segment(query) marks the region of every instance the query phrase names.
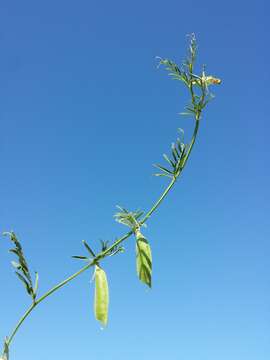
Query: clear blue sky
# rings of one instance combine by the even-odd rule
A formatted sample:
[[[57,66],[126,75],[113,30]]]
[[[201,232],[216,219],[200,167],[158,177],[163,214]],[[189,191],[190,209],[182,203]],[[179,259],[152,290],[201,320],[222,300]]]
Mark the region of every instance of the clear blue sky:
[[[190,131],[193,120],[176,115],[184,108],[187,97],[182,85],[169,79],[163,69],[157,70],[155,56],[169,57],[180,62],[186,54],[187,41],[186,34],[196,32],[199,46],[199,61],[206,64],[209,72],[223,79],[223,85],[215,89],[216,98],[207,109],[202,121],[200,134],[189,163],[181,180],[150,222],[146,232],[153,249],[153,290],[148,292],[135,276],[134,239],[127,241],[125,254],[106,260],[103,265],[108,273],[111,293],[109,325],[103,332],[94,319],[92,272],[86,273],[53,296],[36,310],[18,335],[11,351],[11,360],[85,359],[114,360],[124,359],[221,360],[266,360],[270,358],[269,211],[269,25],[269,6],[266,1],[140,1],[66,1],[60,0],[34,1],[2,0],[0,7],[0,124],[1,198],[0,231],[14,230],[22,241],[32,269],[39,272],[41,293],[79,268],[81,264],[69,257],[83,252],[81,240],[86,238],[94,247],[99,238],[112,240],[127,230],[112,219],[116,204],[147,210],[165,186],[166,180],[153,177],[152,164],[159,161],[176,137],[176,128],[181,127]],[[11,268],[8,239],[0,238],[0,281],[1,285],[0,338],[8,334],[29,301]]]

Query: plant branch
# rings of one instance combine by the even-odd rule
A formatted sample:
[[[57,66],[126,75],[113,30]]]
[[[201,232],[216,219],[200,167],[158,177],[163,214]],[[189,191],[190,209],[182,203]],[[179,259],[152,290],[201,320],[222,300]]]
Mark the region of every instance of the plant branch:
[[[105,258],[111,251],[111,250],[130,237],[133,233],[133,231],[130,231],[118,239],[109,247],[105,251],[98,253],[93,260],[78,271],[61,282],[48,291],[42,296],[36,300],[34,304],[32,304],[19,321],[8,339],[6,343],[9,347],[13,339],[20,327],[28,316],[29,316],[36,306],[56,291],[61,288],[67,284],[94,265],[99,261]],[[167,187],[159,198],[145,216],[139,223],[141,225],[145,223],[149,219],[152,214],[160,205],[171,189],[174,185],[176,181],[178,176],[173,178]],[[181,171],[182,171],[190,154],[196,138],[198,132],[199,122],[200,121],[196,121],[196,123],[193,135],[189,149],[187,153],[186,158]]]
[[[177,150],[172,149],[176,151],[176,156],[173,152],[175,163],[176,172],[168,172],[171,178],[170,182],[160,196],[143,218],[143,219],[137,222],[138,227],[144,224],[158,208],[173,187],[177,180],[180,176],[189,158],[196,140],[199,128],[200,119],[202,110],[208,102],[208,94],[207,84],[210,83],[214,84],[221,80],[211,77],[205,77],[204,71],[202,77],[197,76],[193,74],[193,67],[195,59],[196,44],[194,36],[192,38],[190,52],[191,56],[186,65],[188,73],[181,70],[172,62],[168,60],[161,60],[161,63],[167,66],[169,70],[173,72],[169,75],[173,75],[179,80],[183,81],[188,87],[190,92],[192,109],[188,108],[189,112],[192,113],[195,119],[195,124],[192,137],[190,143],[186,147],[184,146],[183,154],[177,160]],[[99,254],[96,255],[92,252],[93,258],[89,258],[89,262],[78,271],[73,274],[50,289],[45,294],[38,298],[33,297],[34,301],[17,323],[10,336],[5,340],[5,347],[2,358],[8,360],[8,350],[17,332],[26,319],[38,305],[55,292],[76,278],[91,267],[96,265],[106,257],[111,255],[113,250],[120,244],[126,240],[136,232],[132,229],[121,237],[115,240],[113,244],[107,248],[101,250]],[[196,95],[194,86],[199,86],[201,90],[201,95],[200,97]]]
[[[10,336],[6,342],[7,346],[10,346],[11,343],[18,330],[22,324],[25,320],[39,303],[40,303],[56,291],[64,286],[71,281],[90,268],[96,264],[98,260],[100,260],[106,256],[108,252],[114,248],[112,247],[114,247],[122,242],[130,236],[132,235],[132,232],[129,232],[117,240],[115,242],[110,248],[106,249],[106,251],[102,252],[95,257],[91,262],[69,277],[53,287],[42,296],[38,299],[36,299],[35,303],[32,304],[21,318],[15,327]]]

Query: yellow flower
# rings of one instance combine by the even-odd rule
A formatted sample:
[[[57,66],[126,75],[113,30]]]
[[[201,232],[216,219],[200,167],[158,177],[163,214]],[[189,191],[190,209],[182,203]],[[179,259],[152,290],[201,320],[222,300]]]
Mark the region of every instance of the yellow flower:
[[[221,79],[213,77],[214,76],[206,76],[204,79],[205,82],[206,80],[207,85],[214,84],[212,85],[217,85],[221,84]]]

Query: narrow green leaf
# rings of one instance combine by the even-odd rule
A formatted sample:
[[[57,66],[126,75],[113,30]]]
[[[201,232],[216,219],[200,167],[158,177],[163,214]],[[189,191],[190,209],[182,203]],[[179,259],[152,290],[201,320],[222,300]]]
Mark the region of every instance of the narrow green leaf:
[[[175,150],[174,144],[172,144],[171,151],[172,149],[172,154],[175,161],[177,163],[178,160],[176,151]]]
[[[179,165],[180,167],[181,168],[185,160],[186,156],[186,150],[188,146],[189,145],[185,145],[181,156]]]
[[[105,271],[100,267],[97,264],[95,267],[95,289],[94,308],[95,318],[99,321],[100,321],[103,326],[106,326],[108,321],[108,316],[109,296],[109,292],[107,278]]]
[[[173,175],[173,173],[169,170],[162,166],[158,164],[154,164],[155,167],[165,172],[166,173],[167,173],[171,175]]]
[[[175,167],[175,163],[171,160],[169,158],[166,154],[163,154],[164,159],[174,168]]]
[[[26,266],[25,265],[22,260],[21,262],[20,260],[21,266],[21,270],[23,274],[26,278],[31,286],[32,286],[32,281],[30,273],[28,267]]]
[[[123,247],[120,247],[118,248],[114,251],[111,252],[109,256],[113,256],[119,253],[123,253],[125,251]]]
[[[85,247],[92,257],[95,257],[95,254],[85,240],[82,240],[82,242]]]
[[[169,175],[165,173],[155,173],[154,176],[161,177],[162,176],[171,178],[174,176],[170,175]]]
[[[37,293],[39,282],[39,276],[38,272],[35,272],[35,279],[34,292],[35,296]]]
[[[129,212],[128,210],[118,205],[116,205],[117,208],[121,210],[121,212],[125,213],[126,214],[130,213]]]
[[[183,143],[182,144],[179,138],[177,140],[177,145],[179,152],[181,155],[181,157],[185,146]]]
[[[88,260],[90,259],[84,256],[72,256],[72,258],[83,260]]]
[[[11,261],[12,266],[17,269],[20,270],[21,269],[21,265],[15,261]]]
[[[28,282],[20,273],[16,271],[17,272],[15,272],[19,279],[21,280],[25,287],[28,294],[31,295],[32,295],[33,292],[32,289],[31,285]]]
[[[137,231],[135,235],[136,235],[136,262],[137,274],[140,280],[144,283],[151,288],[152,282],[152,258],[151,249],[149,244],[146,238],[142,235],[140,231]]]
[[[136,220],[140,218],[144,213],[144,211],[138,210],[137,211],[134,216]]]
[[[179,157],[180,159],[181,153],[178,152],[177,146],[173,143],[173,145],[172,149],[175,154],[175,155],[178,159]]]
[[[109,242],[108,241],[104,241],[100,239],[101,247],[101,251],[103,252],[104,250],[105,252],[108,247]]]
[[[20,256],[19,253],[20,252],[16,249],[11,249],[8,251],[15,254],[19,257]]]

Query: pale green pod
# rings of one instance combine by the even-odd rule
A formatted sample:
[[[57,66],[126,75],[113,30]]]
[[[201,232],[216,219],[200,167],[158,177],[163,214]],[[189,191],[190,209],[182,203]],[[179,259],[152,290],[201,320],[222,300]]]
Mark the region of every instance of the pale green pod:
[[[108,316],[109,296],[109,292],[107,278],[105,271],[100,267],[96,265],[95,270],[95,291],[94,306],[94,310],[95,316],[98,321],[100,321],[103,326],[106,326],[108,321]]]
[[[140,280],[144,283],[150,287],[151,287],[152,283],[152,258],[151,249],[149,244],[147,240],[142,234],[140,231],[136,231],[135,235],[136,237],[136,260],[137,274]]]

